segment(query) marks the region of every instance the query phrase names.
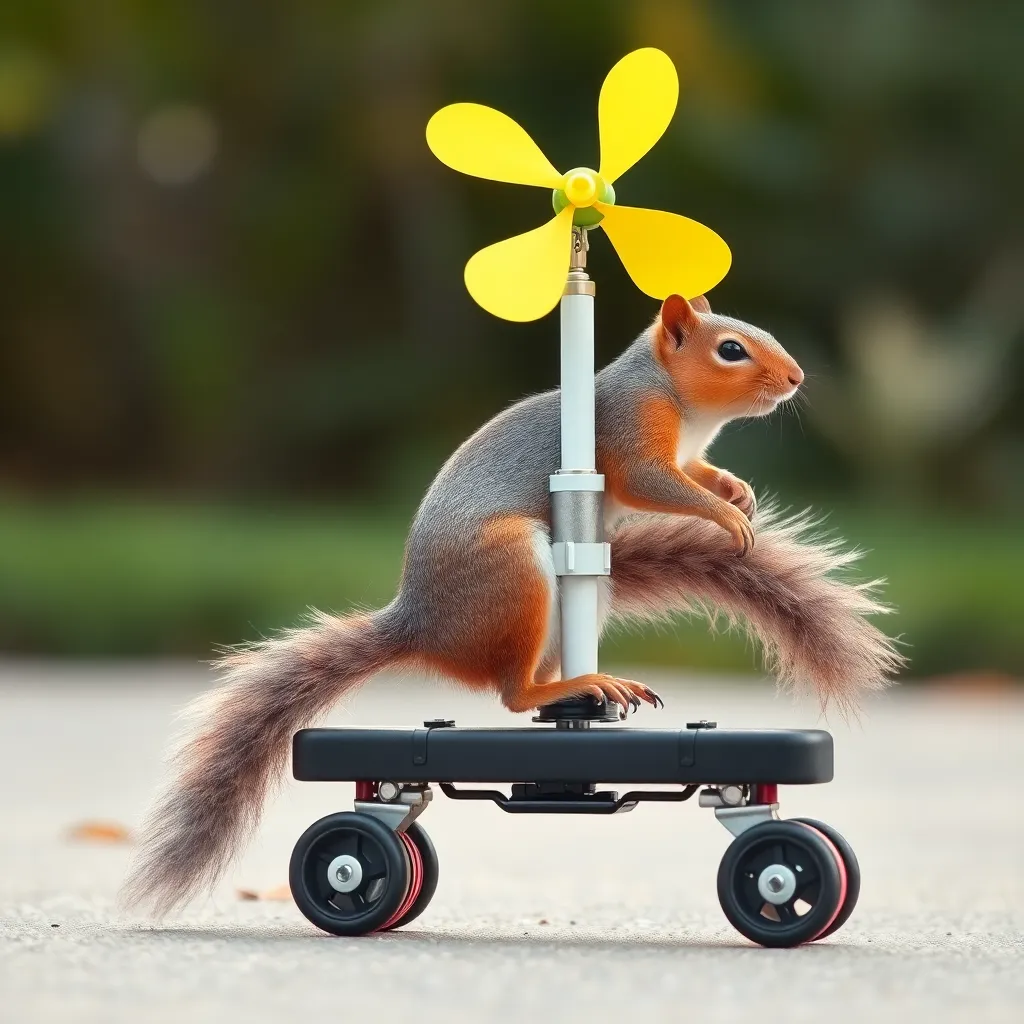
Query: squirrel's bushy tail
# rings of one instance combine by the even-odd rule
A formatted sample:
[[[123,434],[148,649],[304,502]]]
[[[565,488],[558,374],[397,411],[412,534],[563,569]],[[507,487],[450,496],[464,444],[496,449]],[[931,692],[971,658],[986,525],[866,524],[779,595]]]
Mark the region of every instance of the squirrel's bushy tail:
[[[861,553],[843,548],[842,541],[815,536],[816,523],[805,514],[784,517],[771,507],[755,515],[756,546],[744,557],[736,557],[727,534],[713,523],[692,517],[664,516],[627,519],[613,535],[612,618],[660,620],[680,611],[724,612],[731,622],[741,621],[761,644],[769,667],[784,687],[812,690],[824,706],[833,701],[843,711],[853,711],[864,692],[885,687],[904,662],[894,642],[869,621],[868,616],[891,611],[874,597],[880,581],[855,583],[841,574]]]
[[[224,683],[188,706],[183,713],[186,729],[168,759],[169,777],[141,830],[141,844],[120,897],[126,907],[147,903],[159,917],[213,885],[256,827],[268,791],[282,774],[288,759],[292,734],[329,710],[334,703],[373,673],[402,658],[404,643],[390,607],[376,613],[338,617],[315,612],[312,625],[225,655],[219,664]]]

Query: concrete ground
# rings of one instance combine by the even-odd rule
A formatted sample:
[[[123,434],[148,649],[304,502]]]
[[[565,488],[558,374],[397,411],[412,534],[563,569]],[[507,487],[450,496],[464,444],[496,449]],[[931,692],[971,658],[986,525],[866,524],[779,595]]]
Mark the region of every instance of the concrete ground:
[[[837,778],[830,786],[782,789],[783,815],[817,815],[844,831],[860,857],[864,880],[859,908],[845,929],[823,943],[788,951],[759,950],[730,929],[716,903],[715,874],[729,834],[697,805],[647,805],[615,818],[508,816],[488,804],[453,804],[439,795],[423,820],[440,852],[441,881],[431,908],[407,931],[353,940],[330,938],[310,926],[290,902],[240,901],[235,887],[270,889],[285,882],[290,848],[304,827],[323,814],[350,806],[350,786],[288,782],[268,812],[257,841],[211,900],[159,925],[119,918],[112,903],[130,848],[68,841],[66,829],[86,819],[137,823],[156,779],[172,712],[208,681],[203,671],[176,665],[89,667],[12,663],[0,668],[0,1019],[14,1022],[147,1021],[301,1020],[570,1021],[988,1021],[1024,1019],[1024,755],[1024,694],[962,696],[900,689],[872,702],[860,724],[835,723]],[[819,725],[814,706],[773,696],[768,686],[648,678],[666,697],[666,711],[641,710],[635,725],[674,725],[705,716],[726,725]],[[461,725],[509,723],[493,702],[417,681],[375,680],[334,722],[414,725],[428,717],[455,717]]]

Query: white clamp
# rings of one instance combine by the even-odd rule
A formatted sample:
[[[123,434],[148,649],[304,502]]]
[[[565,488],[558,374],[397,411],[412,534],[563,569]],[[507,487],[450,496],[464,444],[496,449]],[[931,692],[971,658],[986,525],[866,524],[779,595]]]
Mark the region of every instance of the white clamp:
[[[572,575],[593,576],[611,575],[611,546],[608,542],[584,543],[567,541],[552,543],[552,550],[555,575],[560,576]]]
[[[573,471],[562,471],[549,476],[549,488],[550,492],[573,491],[580,491],[603,492],[605,477],[593,471]]]

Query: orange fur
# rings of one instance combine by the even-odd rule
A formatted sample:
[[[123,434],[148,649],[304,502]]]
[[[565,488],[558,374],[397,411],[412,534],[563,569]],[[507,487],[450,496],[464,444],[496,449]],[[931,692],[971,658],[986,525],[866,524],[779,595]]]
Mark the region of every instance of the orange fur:
[[[713,315],[704,297],[691,303],[675,294],[665,299],[653,333],[653,345],[655,356],[671,377],[682,402],[690,410],[727,419],[744,416],[758,410],[760,399],[787,392],[803,380],[803,372],[793,358],[768,334]],[[718,343],[727,338],[734,338],[742,343],[752,357],[749,361],[728,366],[722,365],[714,356]]]
[[[704,462],[697,471],[709,480],[715,473],[715,490],[707,488],[678,467],[675,460],[682,417],[677,406],[664,396],[656,396],[645,401],[637,412],[642,440],[637,449],[629,452],[603,451],[599,456],[599,463],[605,476],[605,492],[623,506],[647,512],[697,516],[715,522],[732,536],[737,550],[744,552],[753,544],[753,535],[743,512],[719,496],[717,492],[725,476]],[[650,471],[653,467],[661,480],[656,488],[650,487]],[[637,477],[637,467],[646,469],[645,476]],[[735,481],[738,489],[748,488],[741,481]]]
[[[530,685],[539,666],[548,628],[551,597],[548,584],[536,566],[533,544],[534,521],[522,516],[509,516],[493,519],[484,525],[478,538],[478,556],[484,564],[492,559],[503,564],[504,572],[491,574],[494,590],[486,607],[480,607],[472,644],[458,650],[424,651],[417,658],[425,667],[479,689],[495,687],[512,665],[517,684],[528,678]]]
[[[686,464],[683,471],[695,482],[714,493],[718,494],[723,471],[701,459],[695,459]]]
[[[629,473],[635,464],[638,455],[645,460],[674,468],[681,420],[681,415],[677,406],[664,396],[652,396],[643,403],[638,411],[638,418],[642,438],[639,453],[602,450],[599,454],[601,469],[605,476],[605,492],[609,497],[633,508],[647,509],[643,498],[631,492],[627,482]]]
[[[417,659],[433,670],[477,688],[494,688],[510,710],[522,711],[578,691],[576,687],[537,681],[548,673],[553,673],[552,667],[540,665],[549,627],[552,596],[548,582],[536,564],[533,534],[538,525],[528,517],[514,515],[493,519],[483,526],[478,539],[478,557],[485,564],[492,559],[503,567],[501,572],[490,573],[493,589],[489,600],[478,609],[472,644],[459,649],[425,653]]]

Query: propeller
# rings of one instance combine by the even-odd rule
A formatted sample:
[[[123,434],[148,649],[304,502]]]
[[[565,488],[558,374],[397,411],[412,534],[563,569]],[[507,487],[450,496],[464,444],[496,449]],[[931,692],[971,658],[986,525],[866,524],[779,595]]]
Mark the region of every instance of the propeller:
[[[604,229],[633,282],[645,293],[660,300],[675,292],[691,299],[711,289],[725,277],[732,259],[728,246],[713,230],[689,218],[667,212],[617,205],[613,184],[654,146],[670,122],[678,100],[678,78],[670,57],[656,48],[641,48],[624,56],[605,77],[599,100],[600,167],[596,170],[581,166],[560,174],[520,124],[494,108],[472,103],[455,103],[436,112],[426,126],[427,145],[439,160],[459,172],[486,179],[551,189],[555,216],[540,227],[483,248],[472,256],[465,267],[465,285],[481,307],[504,320],[525,321],[541,318],[558,304],[565,281],[573,226]]]

